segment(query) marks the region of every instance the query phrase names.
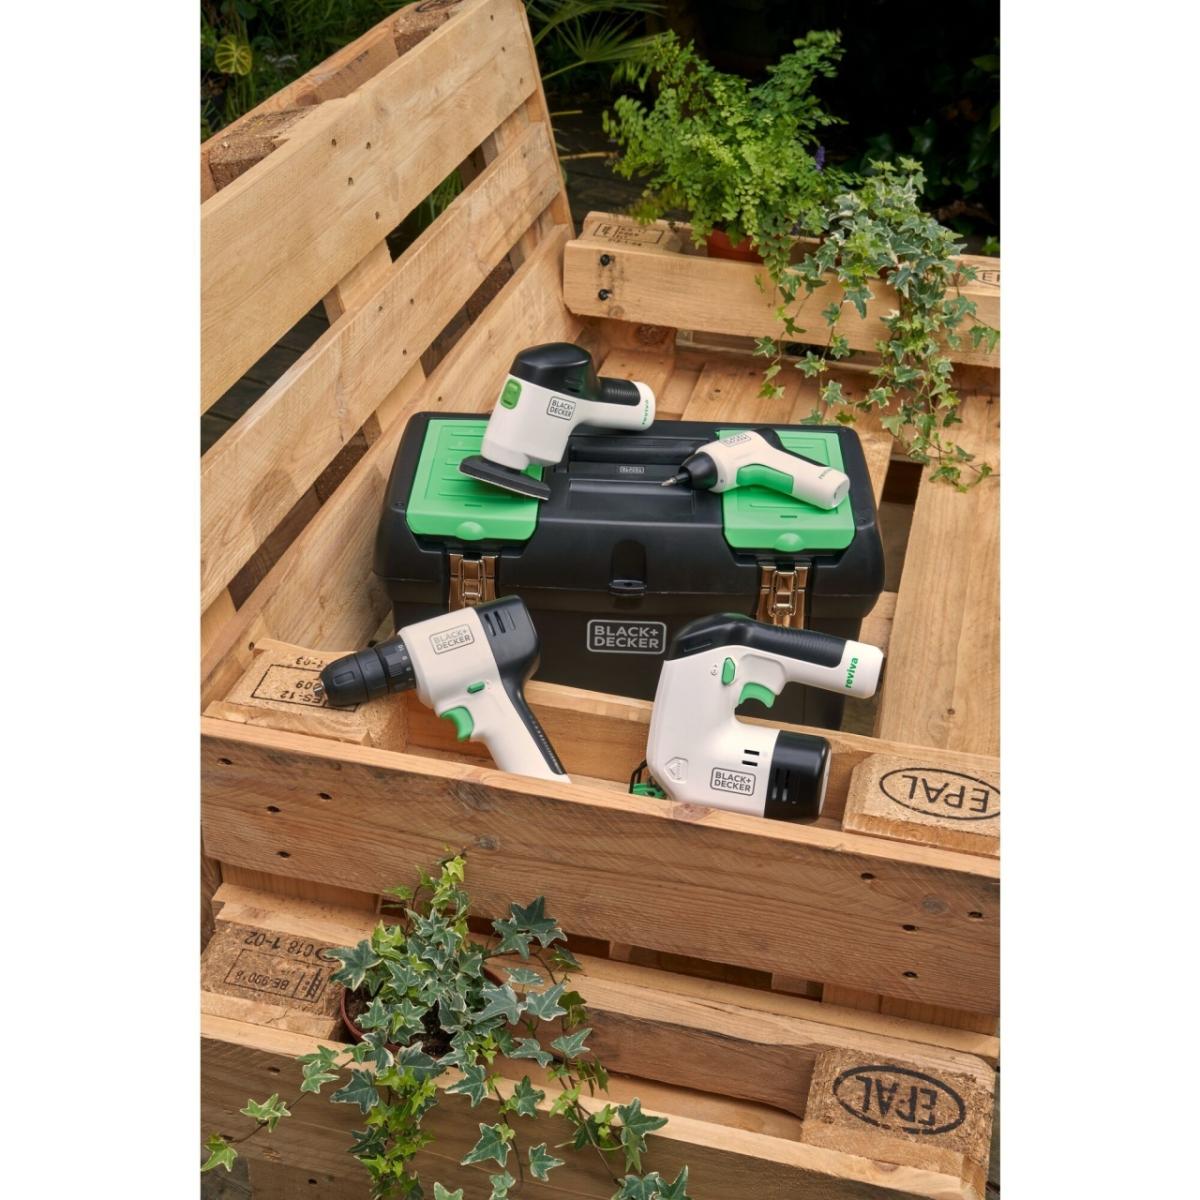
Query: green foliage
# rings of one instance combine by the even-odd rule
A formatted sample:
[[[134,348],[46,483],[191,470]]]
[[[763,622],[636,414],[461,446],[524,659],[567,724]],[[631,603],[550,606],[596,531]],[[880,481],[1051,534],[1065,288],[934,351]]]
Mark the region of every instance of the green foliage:
[[[925,178],[918,162],[902,158],[898,165],[877,163],[861,185],[836,197],[827,215],[825,236],[819,248],[786,273],[779,287],[784,305],[790,305],[802,288],[809,295],[832,278],[842,285],[844,298],[821,312],[831,331],[826,358],[808,357],[800,367],[802,373],[819,375],[827,369],[827,359],[845,357],[849,348],[836,331],[847,305],[863,317],[881,279],[895,290],[899,307],[882,318],[890,336],[876,344],[881,363],[871,369],[876,381],[862,399],[850,401],[837,381],[826,382],[820,390],[820,406],[811,416],[816,421],[829,414],[841,423],[852,423],[856,411],[885,410],[880,423],[894,435],[913,460],[932,466],[931,477],[964,491],[993,472],[989,463],[974,464],[974,455],[942,432],[960,421],[952,364],[942,346],[959,347],[965,322],[975,317],[975,303],[959,295],[959,283],[975,278],[973,268],[953,261],[963,248],[953,233],[918,207]],[[972,321],[967,330],[972,346],[994,350],[1000,334],[994,328]]]
[[[863,318],[881,280],[895,288],[899,308],[882,319],[890,336],[876,344],[881,360],[866,398],[851,401],[837,380],[824,381],[811,419],[853,423],[857,411],[885,409],[882,422],[915,461],[931,466],[931,478],[966,490],[993,470],[941,431],[961,421],[946,346],[957,348],[964,330],[974,346],[994,350],[999,332],[975,321],[975,304],[959,294],[960,283],[975,277],[972,269],[953,261],[962,248],[952,232],[919,208],[925,179],[919,162],[873,163],[865,178],[824,165],[818,144],[821,129],[835,122],[811,91],[816,81],[833,76],[841,51],[837,34],[812,32],[775,65],[760,85],[716,71],[689,47],[667,38],[650,59],[660,90],[652,108],[624,96],[605,117],[605,128],[624,150],[616,171],[645,179],[644,193],[632,212],[645,222],[680,208],[688,213],[697,239],[722,226],[734,243],[747,236],[765,262],[758,286],[776,291],[780,336],[758,338],[755,351],[769,359],[759,395],[771,398],[783,396],[784,342],[813,342],[795,317],[795,301],[836,280],[843,296],[818,311],[829,333],[822,354],[807,350],[792,365],[804,378],[818,378],[853,352],[838,325],[847,306]],[[796,238],[804,233],[818,239],[819,247],[794,264]]]
[[[649,110],[641,99],[623,95],[604,116],[604,128],[623,150],[615,169],[626,178],[642,177],[646,184],[634,214],[647,222],[679,208],[688,212],[696,238],[704,238],[715,228],[723,228],[734,243],[748,236],[772,269],[783,269],[797,232],[816,232],[824,203],[845,180],[839,171],[823,168],[818,160],[820,130],[836,122],[811,91],[818,79],[833,77],[841,51],[836,33],[814,32],[795,42],[796,49],[769,69],[766,81],[754,86],[740,76],[719,72],[675,36],[667,36],[648,53],[647,68],[657,79],[658,97]]]
[[[473,941],[469,927],[464,857],[446,858],[436,874],[422,872],[418,888],[392,890],[408,903],[398,924],[379,923],[368,939],[329,952],[341,965],[333,977],[368,1001],[356,1020],[364,1040],[348,1048],[322,1047],[298,1059],[302,1082],[293,1104],[328,1084],[341,1083],[328,1099],[358,1107],[364,1128],[354,1132],[349,1150],[370,1173],[373,1198],[425,1196],[412,1160],[433,1138],[421,1128],[425,1115],[445,1097],[464,1097],[473,1109],[491,1098],[497,1120],[479,1123],[479,1137],[460,1162],[496,1164],[501,1171],[489,1175],[490,1200],[502,1200],[520,1193],[527,1178],[543,1181],[565,1161],[552,1154],[545,1140],[522,1153],[512,1119],[537,1121],[546,1093],[524,1075],[506,1098],[490,1068],[497,1055],[537,1060],[560,1089],[550,1111],[568,1122],[574,1150],[591,1148],[606,1161],[616,1155],[625,1171],[640,1172],[647,1134],[663,1127],[667,1118],[645,1115],[638,1100],[590,1113],[581,1101],[582,1091],[606,1087],[608,1073],[587,1051],[583,1000],[557,972],[572,958],[559,944],[565,937],[540,897],[525,906],[511,905],[508,917],[491,922],[496,937],[487,945]],[[203,1170],[232,1166],[237,1153],[233,1143],[274,1128],[291,1110],[276,1094],[240,1110],[255,1123],[240,1139],[209,1138]],[[616,1194],[688,1200],[683,1190],[670,1190],[656,1173],[619,1175],[609,1166]],[[485,972],[486,961],[515,952],[538,966],[509,968],[507,981],[496,983]],[[544,1047],[539,1036],[544,1026],[561,1021],[566,1031]],[[463,1194],[434,1183],[434,1200],[461,1200]],[[452,1070],[459,1073],[440,1094],[437,1080]],[[682,1189],[687,1177],[686,1168],[671,1188]]]

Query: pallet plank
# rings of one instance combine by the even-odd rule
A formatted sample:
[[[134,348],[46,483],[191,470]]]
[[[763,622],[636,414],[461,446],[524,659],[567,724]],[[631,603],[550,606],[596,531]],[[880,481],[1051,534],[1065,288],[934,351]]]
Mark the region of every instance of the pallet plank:
[[[537,66],[530,56],[522,8],[509,0],[470,0],[460,14],[348,96],[322,103],[299,124],[294,136],[256,168],[217,193],[202,207],[202,405],[206,409],[288,328],[351,268],[536,88]]]
[[[958,1180],[944,1173],[878,1162],[759,1129],[778,1129],[778,1121],[757,1106],[613,1076],[609,1094],[620,1103],[638,1094],[646,1112],[668,1114],[668,1124],[649,1138],[648,1166],[672,1179],[685,1163],[690,1167],[689,1193],[697,1200],[724,1200],[737,1195],[802,1195],[827,1200],[966,1200]],[[202,1122],[206,1133],[215,1128],[227,1134],[245,1127],[237,1113],[247,1097],[291,1089],[300,1076],[293,1057],[316,1050],[317,1039],[208,1015],[202,1019]],[[346,1162],[349,1133],[361,1121],[357,1113],[314,1097],[296,1105],[293,1115],[270,1135],[245,1142],[244,1151],[251,1160],[270,1154],[274,1162],[324,1172],[332,1179],[353,1180],[354,1164]],[[486,1100],[474,1110],[465,1102],[439,1104],[424,1121],[437,1140],[420,1163],[423,1177],[470,1187],[472,1177],[454,1173],[458,1157],[477,1139],[479,1121],[495,1120],[496,1101]],[[614,1183],[595,1155],[571,1155],[566,1165],[557,1169],[543,1191],[583,1200],[609,1200]],[[547,1125],[544,1138],[552,1144],[570,1137],[568,1127]],[[547,1096],[538,1106],[545,1112],[559,1095],[553,1084],[535,1080]],[[585,1109],[600,1109],[605,1097],[581,1097]],[[502,1094],[512,1086],[502,1079]]]
[[[670,805],[585,783],[536,785],[505,772],[204,719],[203,832],[210,853],[222,861],[378,893],[395,884],[404,864],[434,861],[446,846],[475,848],[475,888],[482,912],[504,912],[512,893],[544,893],[566,927],[588,935],[865,988],[907,999],[997,1013],[998,871],[991,860],[814,827],[802,827],[686,805]],[[747,862],[756,863],[754,906],[744,902]],[[530,828],[540,830],[536,847],[527,845]]]
[[[205,456],[202,462],[202,596],[206,605],[243,564],[339,450],[419,360],[421,354],[551,200],[560,186],[556,157],[545,126],[536,125],[485,170],[400,259],[371,276],[383,282],[367,297],[349,285],[357,305],[307,352]]]
[[[657,245],[621,244],[589,235],[594,218],[648,233],[655,230],[687,229],[677,223],[657,222],[641,228],[628,218],[592,212],[584,223],[584,234],[567,245],[563,292],[569,308],[578,315],[663,324],[683,329],[753,337],[777,336],[781,330],[775,313],[779,300],[776,288],[761,289],[755,279],[765,276],[762,267],[690,253],[664,253]],[[848,310],[838,325],[853,350],[874,350],[876,343],[889,337],[881,318],[896,307],[895,294],[884,285],[873,285],[874,296],[865,319]],[[962,286],[961,294],[977,303],[977,319],[999,329],[1000,260],[967,257],[962,260],[972,266],[986,265],[981,278]],[[840,298],[841,286],[832,282],[794,304],[791,312],[817,345],[825,343],[829,332],[820,311]],[[945,349],[953,361],[998,366],[998,356],[970,348],[967,338],[961,347]]]
[[[877,732],[884,739],[995,755],[999,749],[999,480],[992,477],[965,494],[923,478],[918,495],[896,605],[887,676],[881,695]],[[963,425],[955,428],[952,436],[998,468],[999,406],[992,382],[981,372],[968,379],[962,395]]]

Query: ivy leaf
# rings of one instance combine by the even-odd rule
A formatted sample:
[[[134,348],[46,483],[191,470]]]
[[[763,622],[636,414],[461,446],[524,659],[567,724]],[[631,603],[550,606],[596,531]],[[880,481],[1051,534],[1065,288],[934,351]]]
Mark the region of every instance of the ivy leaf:
[[[348,947],[334,948],[327,951],[327,957],[341,961],[345,965],[330,976],[333,981],[344,984],[347,988],[353,991],[361,986],[369,969],[380,964],[381,960],[373,948],[370,941],[364,939],[352,948]]]
[[[421,1081],[441,1073],[443,1069],[434,1059],[423,1051],[423,1046],[419,1043],[402,1049],[396,1059],[397,1065],[400,1069],[412,1071],[417,1080]]]
[[[526,1058],[536,1060],[541,1067],[547,1067],[553,1060],[553,1055],[544,1049],[534,1038],[523,1038],[518,1043],[509,1053],[509,1057],[516,1059]]]
[[[362,1061],[371,1061],[379,1072],[385,1070],[393,1065],[393,1055],[387,1043],[386,1033],[382,1031],[372,1031],[364,1034],[362,1045],[369,1047],[369,1052]]]
[[[556,941],[565,941],[565,937],[555,920],[545,915],[545,897],[538,897],[524,908],[514,904],[510,904],[510,911],[513,921],[521,928],[527,932],[544,947],[548,947]]]
[[[487,1088],[487,1069],[480,1065],[472,1064],[464,1070],[462,1079],[446,1088],[447,1093],[467,1095],[470,1099],[472,1109],[485,1099]]]
[[[565,988],[565,983],[561,981],[551,988],[540,993],[534,993],[528,996],[526,1003],[526,1012],[537,1019],[548,1021],[567,1014],[567,1009],[559,1005],[558,1001],[563,995]]]
[[[533,1087],[528,1076],[524,1076],[515,1087],[512,1095],[506,1103],[510,1110],[515,1112],[519,1115],[533,1117],[537,1115],[537,1106],[539,1102],[545,1099],[545,1092]]]
[[[204,1144],[210,1155],[201,1168],[201,1172],[207,1172],[221,1165],[230,1172],[237,1157],[237,1151],[219,1135],[213,1134]]]
[[[559,1159],[547,1152],[545,1142],[530,1148],[528,1153],[529,1167],[534,1178],[544,1182],[548,1180],[548,1172],[556,1167],[563,1165],[565,1160]]]
[[[508,1024],[515,1024],[526,1004],[518,999],[512,987],[506,984],[501,987],[486,983],[481,992],[481,997],[486,1005],[476,1018],[480,1022],[502,1015]]]
[[[506,919],[500,919],[492,921],[492,927],[502,939],[495,948],[497,954],[516,953],[523,959],[529,958],[529,949],[532,938],[528,932],[523,930],[513,921]]]
[[[463,1200],[464,1193],[462,1188],[457,1189],[452,1193],[445,1188],[439,1182],[435,1182],[433,1190],[433,1200]]]
[[[552,1049],[559,1050],[566,1059],[576,1058],[586,1050],[585,1041],[592,1031],[589,1027],[572,1034],[559,1037],[550,1043]]]
[[[489,1200],[508,1200],[510,1190],[517,1181],[506,1171],[501,1174],[494,1174],[488,1175],[492,1185],[492,1191]]]
[[[656,1172],[652,1172],[644,1177],[633,1175],[626,1175],[621,1182],[621,1186],[618,1192],[613,1195],[612,1200],[656,1200],[660,1195],[660,1189],[662,1182],[661,1176]]]
[[[473,1149],[461,1161],[461,1165],[469,1165],[473,1163],[494,1160],[503,1168],[506,1164],[510,1148],[508,1143],[515,1136],[513,1131],[509,1126],[502,1124],[489,1124],[479,1123],[480,1137]]]
[[[379,996],[375,996],[368,1007],[357,1019],[357,1023],[362,1030],[372,1030],[381,1027],[389,1027],[391,1018],[389,1008]]]
[[[322,1064],[318,1061],[309,1062],[304,1068],[302,1084],[300,1089],[301,1093],[320,1093],[321,1087],[326,1083],[336,1081],[338,1077],[335,1073],[324,1070]]]
[[[399,993],[406,993],[420,984],[424,974],[414,966],[412,962],[407,960],[398,962],[393,960],[387,960],[384,965],[389,977],[390,985]]]
[[[269,1132],[273,1132],[280,1119],[291,1115],[285,1103],[281,1102],[277,1093],[262,1102],[248,1101],[247,1105],[240,1110],[242,1114],[266,1124]]]
[[[660,1186],[659,1195],[659,1200],[693,1200],[686,1191],[689,1169],[685,1163],[672,1185],[668,1185],[664,1183]]]
[[[625,1153],[627,1167],[631,1166],[636,1170],[640,1170],[641,1153],[646,1150],[646,1134],[663,1127],[668,1122],[666,1117],[650,1116],[642,1111],[640,1099],[635,1098],[629,1104],[618,1106],[617,1112],[621,1122],[621,1143]]]
[[[576,956],[564,945],[555,947],[551,954],[551,963],[563,971],[581,970],[581,965]]]
[[[541,985],[544,981],[542,976],[537,972],[525,967],[520,967],[509,970],[508,981],[513,984],[524,987],[536,987]]]
[[[350,1081],[338,1091],[332,1094],[330,1098],[332,1102],[357,1104],[362,1113],[366,1114],[376,1105],[380,1103],[380,1097],[374,1082],[374,1077],[368,1072],[350,1069]]]

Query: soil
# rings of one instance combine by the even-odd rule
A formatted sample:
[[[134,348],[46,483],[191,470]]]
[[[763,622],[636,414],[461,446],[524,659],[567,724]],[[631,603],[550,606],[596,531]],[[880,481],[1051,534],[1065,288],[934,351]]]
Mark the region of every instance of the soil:
[[[410,1040],[409,1045],[420,1039],[425,1053],[435,1058],[441,1057],[451,1050],[450,1036],[439,1027],[435,1008],[426,1013],[423,1019],[424,1035]],[[371,998],[363,987],[347,994],[345,1001],[346,1015],[357,1024],[358,1017],[370,1006]],[[348,1030],[349,1036],[355,1040],[360,1040],[352,1030]],[[394,1052],[401,1048],[395,1044],[389,1044],[389,1048]]]

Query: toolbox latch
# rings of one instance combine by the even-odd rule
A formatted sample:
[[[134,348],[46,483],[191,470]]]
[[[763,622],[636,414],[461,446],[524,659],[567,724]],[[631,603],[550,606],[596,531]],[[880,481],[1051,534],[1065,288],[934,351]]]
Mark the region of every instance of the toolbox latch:
[[[495,583],[496,555],[483,555],[477,558],[471,558],[455,553],[449,553],[449,590],[448,605],[451,610],[473,606],[496,599]]]
[[[805,621],[805,594],[808,582],[809,564],[801,563],[789,568],[782,568],[772,564],[760,564],[758,608],[755,615],[758,620],[783,627],[803,628]]]

